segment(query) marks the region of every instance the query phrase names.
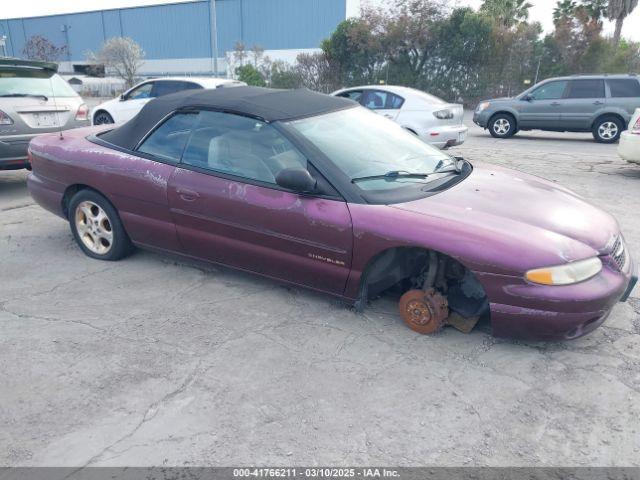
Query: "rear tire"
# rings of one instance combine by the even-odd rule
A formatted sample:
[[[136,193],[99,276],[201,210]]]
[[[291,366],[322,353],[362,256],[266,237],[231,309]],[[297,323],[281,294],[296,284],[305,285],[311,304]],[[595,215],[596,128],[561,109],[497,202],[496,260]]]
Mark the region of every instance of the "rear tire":
[[[92,190],[84,189],[76,193],[69,202],[69,220],[72,233],[76,241],[84,253],[91,258],[108,261],[116,261],[129,255],[134,248],[124,228],[116,210],[104,196]]]
[[[113,118],[112,117],[108,112],[101,110],[94,115],[93,123],[94,125],[113,124],[114,122]]]
[[[592,134],[597,143],[614,143],[619,140],[619,138],[624,128],[623,124],[619,118],[614,116],[604,116],[597,119],[594,123],[592,131]]]
[[[515,118],[511,114],[505,113],[498,113],[491,117],[487,126],[491,135],[495,138],[508,138],[512,136],[516,133],[517,129]]]

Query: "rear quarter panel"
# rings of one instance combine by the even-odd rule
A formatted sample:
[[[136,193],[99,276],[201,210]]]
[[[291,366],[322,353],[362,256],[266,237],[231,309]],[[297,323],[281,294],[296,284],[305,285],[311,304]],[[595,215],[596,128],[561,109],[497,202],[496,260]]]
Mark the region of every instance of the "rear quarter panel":
[[[629,122],[636,108],[640,108],[640,98],[613,98],[611,97],[606,99],[606,109],[601,109],[594,117],[594,121],[600,114],[607,113],[611,113],[616,114],[623,118],[625,125]]]
[[[174,170],[173,166],[138,157],[93,143],[85,138],[106,128],[102,126],[72,130],[64,133],[62,139],[57,135],[40,136],[31,141],[29,149],[33,170],[29,177],[29,189],[34,199],[45,208],[63,217],[63,197],[68,188],[76,186],[86,186],[103,194],[117,209],[127,232],[134,242],[170,250],[179,250],[175,227],[169,213],[167,198],[167,183]]]

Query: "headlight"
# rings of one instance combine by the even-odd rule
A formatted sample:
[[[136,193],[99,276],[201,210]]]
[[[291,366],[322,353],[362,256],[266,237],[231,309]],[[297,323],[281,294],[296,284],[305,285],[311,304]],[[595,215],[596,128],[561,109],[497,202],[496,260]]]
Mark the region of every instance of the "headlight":
[[[551,267],[530,270],[525,274],[525,278],[530,281],[535,283],[547,285],[565,285],[577,283],[588,279],[594,276],[600,272],[602,268],[602,261],[597,257],[593,257],[588,259]]]
[[[455,116],[451,110],[445,109],[446,110],[442,110],[433,112],[433,114],[436,118],[441,119],[451,119]]]
[[[477,112],[481,112],[482,111],[490,106],[490,102],[483,102],[479,104],[476,109]]]

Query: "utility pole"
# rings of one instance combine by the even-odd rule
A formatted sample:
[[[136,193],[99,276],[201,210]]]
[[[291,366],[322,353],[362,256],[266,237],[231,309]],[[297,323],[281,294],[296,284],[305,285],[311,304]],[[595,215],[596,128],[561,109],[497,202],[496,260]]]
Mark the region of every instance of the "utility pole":
[[[542,56],[542,54],[539,58],[537,65],[535,77],[534,81],[534,85],[538,83],[539,72],[541,64]]]
[[[69,30],[72,26],[64,24],[61,27],[61,31],[62,31],[65,37],[66,53],[68,63],[69,62],[71,61],[71,56],[69,40]]]
[[[210,0],[210,25],[211,39],[210,37],[212,57],[211,68],[214,76],[218,76],[218,50],[217,27],[216,4],[216,0]]]

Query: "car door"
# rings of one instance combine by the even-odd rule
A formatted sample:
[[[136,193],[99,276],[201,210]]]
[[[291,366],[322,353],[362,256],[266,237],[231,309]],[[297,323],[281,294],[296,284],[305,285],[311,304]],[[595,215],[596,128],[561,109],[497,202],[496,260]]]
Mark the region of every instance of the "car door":
[[[168,196],[170,207],[184,252],[191,256],[243,269],[328,292],[342,294],[351,265],[352,234],[351,218],[346,203],[334,192],[319,196],[302,195],[280,188],[275,181],[276,175],[285,168],[313,168],[299,150],[273,126],[255,119],[228,113],[204,110],[199,112],[190,138],[184,150],[180,164],[169,182]]]
[[[604,79],[577,79],[569,81],[562,103],[561,110],[561,123],[563,127],[572,130],[590,130],[593,120],[599,111],[603,109],[606,103],[605,94],[605,86]]]
[[[396,120],[400,111],[401,106],[404,102],[403,98],[390,92],[379,90],[365,90],[361,103],[362,105],[383,116],[392,120]]]
[[[108,183],[104,188],[109,194],[118,208],[121,217],[132,240],[143,245],[170,251],[179,252],[180,248],[175,226],[168,204],[167,193],[168,183],[180,159],[183,148],[190,134],[194,115],[180,114],[171,117],[155,130],[132,152],[123,152],[105,148],[106,153],[95,160],[101,168],[109,172]],[[113,165],[126,165],[126,168],[114,168]]]
[[[141,110],[144,105],[150,101],[153,97],[152,93],[156,82],[144,82],[123,95],[120,101],[114,110],[115,115],[114,120],[118,123],[122,123],[127,121],[134,117]]]
[[[560,119],[563,102],[564,93],[568,82],[565,80],[555,80],[546,82],[520,98],[516,107],[518,114],[518,123],[521,128],[533,128],[554,130],[560,128],[561,124]]]

